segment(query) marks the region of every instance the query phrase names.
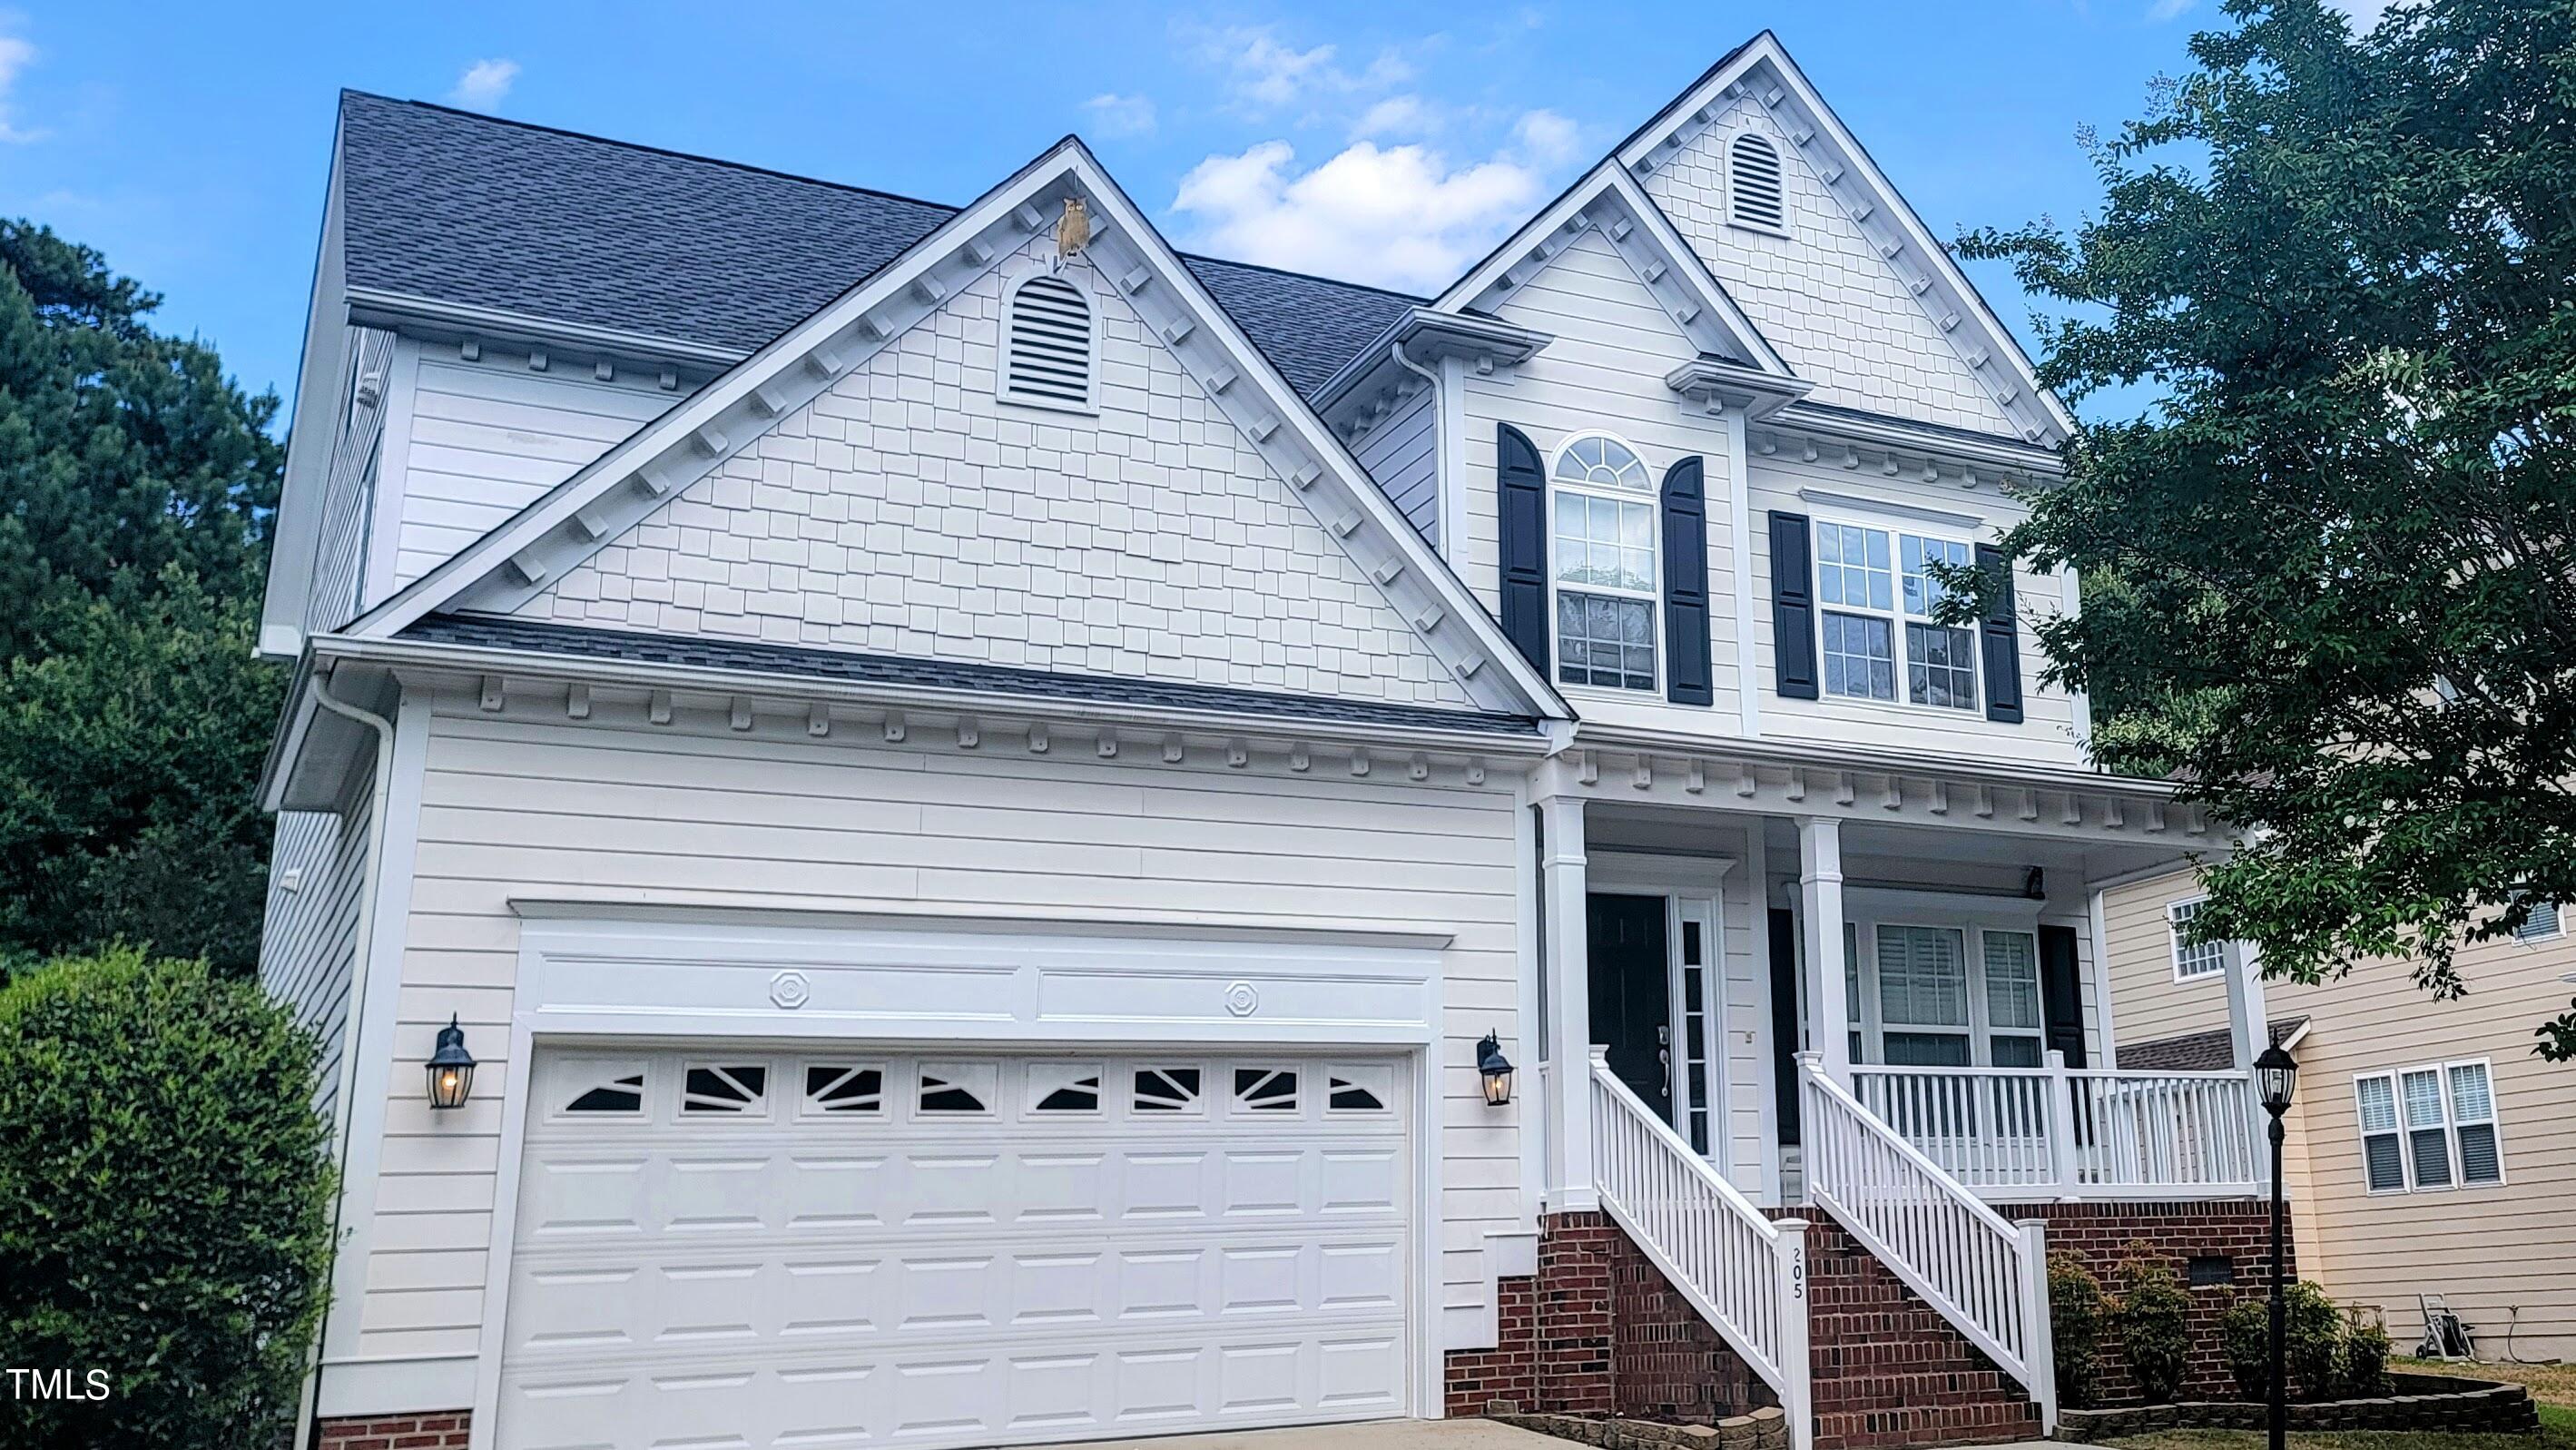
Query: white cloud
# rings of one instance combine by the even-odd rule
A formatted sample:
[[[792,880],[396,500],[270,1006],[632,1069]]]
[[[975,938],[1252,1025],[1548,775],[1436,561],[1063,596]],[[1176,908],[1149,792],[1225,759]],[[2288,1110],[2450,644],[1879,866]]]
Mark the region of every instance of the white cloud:
[[[1404,94],[1382,99],[1371,106],[1353,126],[1350,133],[1353,140],[1392,135],[1422,135],[1438,128],[1439,118],[1433,108],[1418,95]]]
[[[2328,8],[2340,11],[2347,16],[2355,33],[2363,33],[2375,28],[2390,7],[2391,0],[2325,0]]]
[[[38,54],[34,45],[21,37],[0,35],[0,143],[24,143],[40,139],[43,131],[20,128],[14,121],[14,95],[15,83],[25,68],[34,62]]]
[[[1461,165],[1418,143],[1385,147],[1363,138],[1308,171],[1296,169],[1294,149],[1284,140],[1266,141],[1238,154],[1209,156],[1182,179],[1172,209],[1193,219],[1192,245],[1219,255],[1386,286],[1427,290],[1447,284],[1517,224],[1542,197],[1548,171],[1566,159],[1573,126],[1551,112],[1533,112],[1521,118],[1513,143],[1487,158]]]
[[[488,111],[496,109],[507,97],[522,69],[516,61],[504,58],[487,58],[474,61],[465,69],[447,96],[450,103],[464,108]]]
[[[1580,143],[1579,128],[1569,118],[1541,108],[1525,114],[1516,125],[1515,133],[1523,150],[1534,163],[1543,166],[1559,165],[1576,157]]]
[[[1355,72],[1334,63],[1339,49],[1330,42],[1302,50],[1280,39],[1274,27],[1234,27],[1218,29],[1183,28],[1197,60],[1228,72],[1232,102],[1239,109],[1257,112],[1276,110],[1323,96],[1345,96],[1390,90],[1413,79],[1414,67],[1393,49],[1381,51],[1363,70]]]
[[[2197,0],[2153,0],[2146,17],[2152,22],[2161,23],[2170,21],[2186,13],[2195,7]]]
[[[1101,93],[1084,102],[1082,107],[1092,118],[1093,129],[1100,135],[1112,137],[1135,135],[1152,132],[1157,124],[1157,109],[1153,99],[1142,94],[1124,96],[1113,93]]]

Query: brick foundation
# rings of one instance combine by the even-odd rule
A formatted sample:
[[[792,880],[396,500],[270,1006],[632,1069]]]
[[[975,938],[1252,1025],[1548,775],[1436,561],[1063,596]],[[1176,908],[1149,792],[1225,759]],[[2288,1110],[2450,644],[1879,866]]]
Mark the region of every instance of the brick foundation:
[[[1498,1339],[1493,1349],[1450,1352],[1445,1358],[1445,1405],[1452,1417],[1505,1413],[1632,1417],[1706,1424],[1775,1402],[1765,1387],[1604,1213],[1555,1214],[1542,1221],[1537,1275],[1503,1278],[1498,1285]]]
[[[2187,1327],[2192,1346],[2180,1395],[2185,1400],[2233,1400],[2239,1393],[2225,1361],[2218,1320],[2238,1296],[2265,1293],[2269,1274],[2269,1204],[2258,1201],[2195,1202],[2047,1204],[1997,1207],[2005,1219],[2044,1219],[2050,1251],[2067,1250],[2078,1256],[2109,1292],[2116,1288],[2116,1272],[2133,1240],[2150,1242],[2185,1285],[2192,1304]],[[2106,1323],[2099,1348],[2101,1371],[2095,1403],[2108,1408],[2141,1402],[2114,1328]],[[2193,1257],[2224,1257],[2233,1263],[2233,1284],[2190,1287],[2187,1267]],[[2290,1274],[2296,1275],[2295,1251],[2285,1223],[2285,1257]]]
[[[392,1416],[326,1419],[316,1423],[314,1441],[317,1450],[463,1450],[469,1443],[469,1411],[455,1410]]]
[[[1899,1445],[1948,1445],[2038,1439],[2042,1433],[2036,1407],[2011,1379],[1826,1213],[1811,1209],[1807,1248],[1813,1393],[1818,1450],[1860,1450]]]

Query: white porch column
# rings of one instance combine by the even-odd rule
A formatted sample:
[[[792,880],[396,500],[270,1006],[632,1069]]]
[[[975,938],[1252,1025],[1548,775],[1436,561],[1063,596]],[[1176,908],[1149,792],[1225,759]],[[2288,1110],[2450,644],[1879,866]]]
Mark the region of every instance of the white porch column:
[[[1599,1207],[1593,1179],[1590,1137],[1590,1035],[1588,1019],[1588,927],[1584,801],[1558,795],[1540,800],[1542,902],[1544,917],[1542,974],[1545,990],[1547,1081],[1546,1087],[1547,1203],[1550,1213],[1590,1211]]]
[[[1843,879],[1838,820],[1828,817],[1806,817],[1799,819],[1801,908],[1809,1049],[1820,1055],[1822,1067],[1833,1080],[1848,1088],[1852,1084],[1844,938]]]
[[[2255,1059],[2269,1044],[2268,1012],[2256,954],[2243,942],[2232,940],[2223,943],[2223,962],[2234,1069],[2249,1076]],[[2269,1120],[2255,1094],[2247,1093],[2250,1141],[2254,1143],[2257,1181],[2268,1187],[2270,1168],[2268,1145]]]

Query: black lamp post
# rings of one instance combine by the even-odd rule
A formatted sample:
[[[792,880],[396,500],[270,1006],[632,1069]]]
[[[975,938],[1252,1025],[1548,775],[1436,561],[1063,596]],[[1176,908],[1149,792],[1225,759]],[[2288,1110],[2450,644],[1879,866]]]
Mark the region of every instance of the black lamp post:
[[[2253,1069],[2260,1100],[2269,1117],[2271,1161],[2270,1198],[2270,1277],[2268,1313],[2268,1450],[2285,1450],[2286,1414],[2284,1219],[2285,1209],[2282,1177],[2285,1115],[2292,1103],[2297,1073],[2296,1061],[2275,1042],[2256,1058]]]

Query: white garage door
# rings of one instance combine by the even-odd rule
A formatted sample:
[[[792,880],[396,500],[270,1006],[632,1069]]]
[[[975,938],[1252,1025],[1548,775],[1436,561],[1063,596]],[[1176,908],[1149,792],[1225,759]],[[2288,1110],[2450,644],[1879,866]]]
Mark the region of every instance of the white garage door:
[[[497,1442],[508,1450],[990,1444],[1400,1415],[1408,1408],[1411,1171],[1403,1064],[1390,1059],[926,1056],[718,1051],[648,1053],[541,1052],[535,1063],[507,1315]]]

